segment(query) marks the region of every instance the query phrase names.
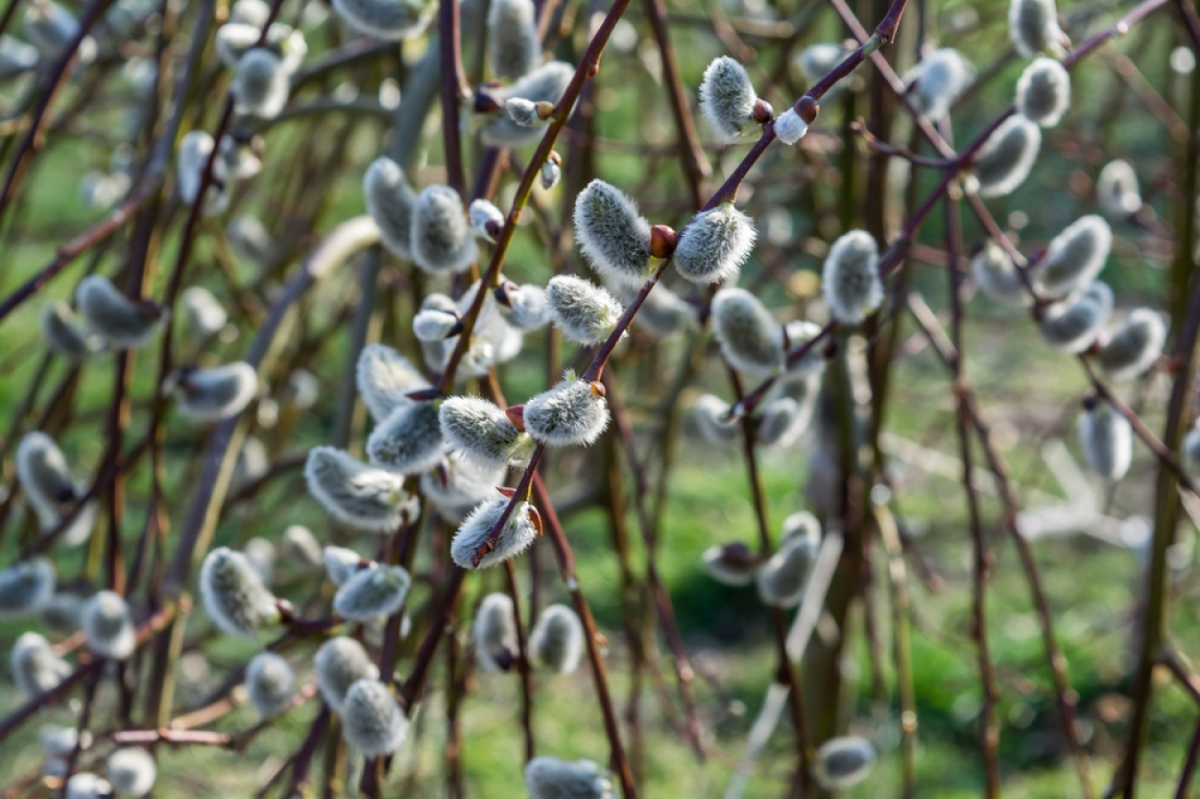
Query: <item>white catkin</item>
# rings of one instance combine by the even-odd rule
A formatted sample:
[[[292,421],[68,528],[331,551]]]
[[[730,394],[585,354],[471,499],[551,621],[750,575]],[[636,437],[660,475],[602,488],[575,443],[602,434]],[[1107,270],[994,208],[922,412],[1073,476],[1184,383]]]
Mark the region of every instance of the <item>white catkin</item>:
[[[243,553],[264,584],[269,585],[272,580],[277,555],[274,544],[262,537],[253,537],[247,541],[243,548]]]
[[[73,775],[66,782],[65,799],[100,799],[111,795],[113,788],[109,782],[89,772],[81,772]]]
[[[76,364],[91,355],[99,346],[99,341],[85,330],[68,304],[60,300],[47,302],[42,308],[39,317],[39,327],[43,340],[52,352]]]
[[[974,161],[974,174],[979,184],[978,193],[984,197],[994,197],[1008,195],[1023,183],[1028,176],[1037,158],[1041,142],[1040,128],[1034,123],[1022,116],[1014,115],[1004,122],[991,134],[980,150]]]
[[[210,551],[202,563],[199,580],[200,593],[206,612],[217,627],[228,634],[251,637],[261,628],[275,623],[280,618],[275,598],[265,586],[259,573],[244,554],[221,547]]]
[[[281,544],[285,555],[306,566],[319,567],[323,565],[323,554],[321,546],[309,528],[301,525],[291,525],[285,529]]]
[[[494,488],[504,482],[507,467],[493,468],[483,468],[463,458],[459,452],[453,452],[437,472],[427,472],[421,476],[420,487],[422,496],[433,504],[443,518],[457,525],[470,514],[479,503],[494,496]]]
[[[263,718],[271,716],[285,706],[292,697],[295,680],[295,676],[291,667],[283,657],[270,652],[262,652],[251,659],[246,668],[244,684],[251,702]]]
[[[536,512],[529,502],[516,502],[497,539],[494,548],[481,558],[478,566],[473,565],[472,558],[477,548],[486,541],[491,532],[500,521],[511,501],[506,496],[481,503],[462,523],[452,539],[450,552],[452,560],[463,569],[489,568],[521,554],[532,545],[539,535],[539,529],[534,522]]]
[[[561,179],[562,174],[560,165],[552,160],[547,160],[541,167],[540,175],[541,185],[548,191],[556,187]]]
[[[236,100],[235,110],[239,113],[269,119],[277,117],[288,101],[290,87],[289,76],[280,59],[267,48],[252,48],[240,58],[230,90]]]
[[[808,129],[808,125],[793,107],[789,107],[778,117],[773,121],[773,129],[779,139],[786,145],[793,145],[806,135]]]
[[[411,38],[421,33],[428,25],[436,8],[436,4],[423,0],[332,0],[334,9],[348,24],[359,32],[385,40],[398,41]]]
[[[1096,339],[1111,314],[1113,302],[1112,290],[1105,284],[1097,281],[1091,284],[1085,292],[1076,299],[1069,299],[1048,308],[1041,323],[1041,331],[1044,339],[1049,345],[1066,353],[1077,354],[1087,349]]]
[[[1058,58],[1065,56],[1065,51],[1061,42],[1063,34],[1057,20],[1057,11],[1054,0],[1011,0],[1008,17],[1010,37],[1020,55],[1027,58],[1036,56],[1040,52],[1046,52]]]
[[[1099,401],[1094,409],[1084,411],[1079,420],[1079,437],[1088,464],[1097,475],[1111,481],[1120,480],[1129,469],[1132,455],[1132,429],[1129,420],[1108,402]]]
[[[883,299],[883,287],[879,272],[878,250],[874,238],[864,230],[855,230],[842,235],[831,248],[824,263],[822,277],[822,290],[824,299],[833,317],[844,324],[858,324],[869,313],[879,307]]]
[[[413,319],[413,331],[417,339],[423,342],[441,341],[453,335],[460,322],[457,312],[452,313],[438,309],[428,309],[418,312]]]
[[[389,616],[397,612],[403,604],[411,587],[412,581],[407,571],[401,566],[383,564],[359,570],[340,587],[333,600],[333,610],[339,617],[354,621],[367,621],[378,616]]]
[[[27,632],[20,635],[14,643],[10,656],[10,665],[12,674],[17,687],[26,699],[31,699],[55,688],[72,672],[72,668],[64,659],[57,655],[47,639],[38,633]]]
[[[582,657],[584,645],[584,630],[579,618],[572,608],[562,604],[553,604],[544,610],[530,633],[529,646],[533,660],[551,672],[565,674],[575,671]]]
[[[39,727],[38,738],[39,744],[45,754],[52,756],[67,756],[79,745],[80,749],[87,749],[92,743],[92,735],[86,729],[81,737],[78,730],[75,726],[62,726],[50,724],[46,724]]]
[[[753,250],[757,234],[753,220],[737,210],[731,202],[725,202],[712,209],[697,214],[681,233],[673,257],[674,266],[681,276],[694,283],[703,284],[734,280]]]
[[[379,669],[372,661],[368,653],[358,641],[345,636],[339,636],[331,639],[319,648],[313,659],[314,670],[323,699],[336,713],[342,713],[344,700],[352,685],[362,679],[379,680]]]
[[[38,621],[51,631],[66,635],[76,633],[81,628],[84,599],[75,593],[59,592],[52,596],[38,607],[36,611]],[[3,576],[0,572],[0,616],[4,616],[4,597]]]
[[[279,391],[279,400],[282,405],[300,410],[307,410],[315,404],[320,394],[320,383],[317,377],[311,372],[305,369],[296,369],[289,373],[285,383]]]
[[[1098,176],[1096,183],[1097,200],[1102,210],[1111,216],[1118,218],[1126,218],[1140,211],[1142,203],[1137,175],[1131,163],[1122,159],[1116,159],[1105,165]]]
[[[359,569],[365,559],[355,551],[347,548],[332,546],[326,546],[323,550],[323,561],[328,577],[334,585],[339,587],[346,583]]]
[[[748,74],[742,65],[729,56],[722,56],[712,61],[705,70],[699,92],[701,112],[718,135],[728,142],[753,132],[757,125],[754,119],[755,106],[758,98]]]
[[[264,0],[236,0],[229,9],[228,23],[252,25],[261,28],[266,25],[270,17],[270,5]]]
[[[257,47],[261,35],[262,25],[231,20],[217,30],[215,41],[218,56],[224,66],[236,70],[242,55]],[[289,75],[297,70],[307,53],[307,45],[302,31],[295,30],[290,26],[278,22],[271,25],[264,47],[279,58],[285,71]]]
[[[548,102],[557,105],[575,75],[575,68],[568,63],[554,61],[539,66],[506,88],[493,92],[494,98],[503,105],[509,98],[522,98],[533,103]],[[530,143],[541,138],[543,134],[542,129],[521,126],[506,113],[492,114],[492,120],[481,130],[481,136],[486,146],[501,147],[514,147]]]
[[[745,374],[756,377],[766,377],[780,372],[784,364],[783,329],[757,298],[745,289],[726,287],[717,292],[712,301],[712,325],[723,355],[732,367]]]
[[[539,756],[529,761],[525,767],[525,783],[531,799],[615,799],[616,794],[608,773],[591,760],[566,761],[547,756]]]
[[[819,544],[808,535],[797,535],[784,540],[775,554],[762,565],[756,577],[759,596],[764,603],[772,607],[789,608],[797,606],[803,597],[816,555]]]
[[[132,654],[136,643],[135,630],[129,606],[122,596],[112,591],[105,590],[94,595],[84,606],[81,618],[82,626],[89,649],[97,655],[123,661]]]
[[[180,141],[176,159],[177,189],[180,197],[186,205],[190,206],[194,204],[199,193],[203,172],[215,146],[215,142],[212,136],[203,130],[191,130]],[[206,214],[213,215],[223,212],[230,202],[230,191],[219,187],[210,182],[206,192],[203,209]],[[212,177],[217,180],[224,180],[230,176],[226,175],[225,158],[218,158],[214,161]]]
[[[199,339],[205,339],[219,333],[227,322],[227,313],[215,296],[207,289],[201,286],[191,286],[183,291],[179,297],[183,309],[185,322],[190,333]]]
[[[541,50],[537,36],[536,9],[532,0],[493,0],[489,7],[488,20],[488,54],[493,73],[498,78],[512,80],[519,79],[528,73],[537,65]]]
[[[511,326],[524,332],[532,332],[542,328],[551,320],[545,290],[538,285],[526,284],[508,289],[507,294],[511,307],[500,305],[500,310]]]
[[[1071,97],[1071,83],[1069,74],[1062,64],[1055,60],[1043,57],[1035,60],[1024,70],[1017,84],[1016,104],[1020,114],[1043,127],[1054,127],[1069,108]]]
[[[412,403],[407,394],[430,388],[430,384],[413,364],[390,347],[382,344],[370,344],[363,348],[358,358],[356,370],[356,382],[359,393],[373,420],[378,423],[383,421],[397,408]]]
[[[270,234],[260,220],[249,214],[241,214],[230,221],[226,234],[231,247],[240,258],[252,263],[261,264],[266,263],[271,257],[274,247]]]
[[[258,437],[248,436],[245,440],[239,453],[231,480],[231,487],[235,489],[258,479],[266,474],[270,466],[269,459],[265,444]]]
[[[922,59],[905,77],[904,81],[907,87],[910,99],[916,109],[932,119],[938,119],[948,113],[952,105],[968,87],[972,78],[972,69],[958,52],[951,48],[940,48]]]
[[[706,572],[716,581],[729,587],[744,587],[753,583],[760,564],[759,559],[751,553],[744,543],[738,542],[732,544],[710,547],[701,555]]]
[[[692,413],[697,429],[705,440],[713,444],[720,444],[734,440],[740,432],[740,425],[737,419],[728,417],[730,405],[712,394],[705,394],[698,397],[692,406]]]
[[[604,289],[582,278],[570,275],[560,275],[551,279],[545,291],[546,307],[549,318],[568,341],[585,345],[595,344],[605,340],[615,330],[624,310],[621,304]]]
[[[387,157],[381,157],[371,163],[364,174],[363,189],[368,214],[375,220],[380,229],[380,238],[385,247],[401,260],[412,261],[412,224],[416,195],[407,181],[405,174],[399,164]]]
[[[771,400],[764,405],[758,423],[757,435],[759,442],[765,446],[786,447],[792,446],[806,430],[811,420],[813,408],[811,404],[803,404],[790,397],[782,396]]]
[[[354,683],[346,694],[341,712],[343,739],[367,758],[373,758],[394,753],[404,741],[408,727],[408,722],[387,685],[376,679],[363,679]]]
[[[807,47],[793,58],[793,65],[798,68],[804,80],[811,86],[831,72],[852,52],[840,43],[817,43]],[[850,80],[848,76],[837,81],[826,95],[826,99],[843,88]]]
[[[580,445],[588,446],[595,442],[607,426],[609,416],[606,400],[592,384],[578,380],[569,375],[566,379],[547,391],[532,398],[524,406],[524,417],[526,430],[535,441],[553,447]]]
[[[484,597],[477,610],[473,624],[473,637],[476,654],[480,668],[486,672],[507,671],[514,661],[518,652],[518,642],[514,606],[510,597],[502,593],[491,593]]]
[[[127,747],[112,751],[106,760],[106,774],[117,793],[123,796],[140,797],[145,796],[153,789],[157,775],[157,771],[154,759],[146,750],[139,748]]]
[[[788,375],[796,377],[803,377],[820,373],[825,369],[826,357],[819,343],[810,347],[800,359],[788,367]],[[795,320],[786,324],[784,328],[789,349],[794,350],[808,343],[822,333],[822,327],[813,322],[802,320]]]
[[[1100,349],[1099,361],[1102,368],[1113,380],[1130,380],[1142,374],[1150,368],[1161,354],[1166,337],[1167,329],[1161,315],[1150,308],[1139,308],[1130,312],[1124,323]]]
[[[499,468],[512,461],[519,463],[527,458],[533,448],[532,441],[527,434],[520,432],[502,409],[491,401],[477,397],[451,397],[442,402],[439,416],[442,434],[448,446],[461,452],[463,457],[483,468]]]
[[[158,310],[137,305],[115,287],[108,278],[101,275],[89,275],[79,282],[75,296],[76,304],[89,329],[99,337],[111,348],[117,350],[135,350],[146,346],[153,337],[164,317]]]
[[[414,264],[431,274],[447,274],[465,271],[478,258],[478,248],[467,221],[461,199],[456,191],[444,185],[426,186],[417,196],[411,220],[411,245]]]
[[[0,571],[0,618],[19,618],[37,612],[50,601],[54,595],[56,583],[56,574],[53,562],[43,556],[36,556],[18,562]]]
[[[383,533],[389,533],[395,530],[404,514],[411,511],[410,498],[404,488],[404,477],[394,472],[362,463],[343,450],[330,447],[317,447],[309,451],[305,472],[309,491],[328,511],[343,523],[362,530]]]
[[[650,276],[651,230],[649,222],[639,214],[637,203],[612,185],[596,178],[577,196],[573,214],[574,232],[582,253],[594,270],[606,279],[619,283],[640,285]]]
[[[182,371],[175,382],[174,393],[180,413],[190,420],[201,422],[215,421],[237,415],[251,402],[258,390],[257,372],[250,364],[240,361],[208,369],[190,369]]]
[[[494,241],[493,235],[489,230],[490,226],[495,225],[502,229],[504,222],[504,214],[492,203],[481,198],[472,201],[468,209],[468,215],[471,227],[476,234],[490,242]]]
[[[1095,279],[1105,265],[1112,243],[1112,232],[1107,222],[1099,215],[1087,215],[1075,221],[1051,241],[1044,258],[1036,268],[1035,277],[1042,288],[1048,293],[1062,295],[1085,288]]]
[[[16,451],[15,462],[17,478],[43,529],[52,529],[59,523],[60,515],[82,497],[81,487],[72,478],[64,455],[54,441],[42,431],[31,431],[22,437]]]
[[[445,448],[439,417],[439,403],[431,401],[414,402],[399,408],[377,425],[367,442],[366,451],[372,464],[403,474],[416,474],[434,467],[438,462]]]
[[[992,240],[988,240],[980,251],[972,258],[970,266],[972,276],[982,293],[994,300],[1009,303],[1022,302],[1026,296],[1024,285],[1011,258],[1003,248]]]
[[[867,777],[874,765],[876,753],[872,744],[863,738],[847,736],[829,739],[817,750],[814,762],[813,774],[819,785],[828,790],[836,790],[850,787],[863,781]]]

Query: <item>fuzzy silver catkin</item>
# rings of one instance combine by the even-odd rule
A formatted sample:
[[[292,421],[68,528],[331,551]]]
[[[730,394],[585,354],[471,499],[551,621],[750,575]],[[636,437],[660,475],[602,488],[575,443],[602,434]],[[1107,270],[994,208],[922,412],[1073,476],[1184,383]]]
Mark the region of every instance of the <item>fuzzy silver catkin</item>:
[[[266,25],[270,17],[270,5],[264,0],[237,0],[229,8],[228,23],[252,25],[261,28]]]
[[[819,785],[828,790],[836,790],[850,787],[864,780],[870,772],[876,759],[876,752],[871,743],[860,737],[847,736],[829,739],[817,751],[813,766],[813,774]]]
[[[271,652],[262,652],[251,659],[246,668],[244,684],[248,697],[261,716],[268,717],[283,707],[291,699],[295,678],[293,670],[284,658]]]
[[[319,567],[323,565],[323,554],[321,546],[312,532],[307,527],[300,525],[290,525],[284,532],[281,544],[285,555],[297,561],[306,566]]]
[[[1126,218],[1136,213],[1142,205],[1138,179],[1133,167],[1127,160],[1117,159],[1105,164],[1098,177],[1096,183],[1097,201],[1106,214],[1119,218]]]
[[[275,598],[264,585],[260,576],[250,561],[244,554],[221,547],[211,551],[204,559],[199,578],[199,585],[202,601],[206,611],[216,626],[228,634],[253,637],[260,628],[274,623],[280,618]]]
[[[191,130],[180,141],[176,159],[177,187],[180,198],[188,206],[195,204],[205,167],[215,146],[215,141],[211,135],[201,130]],[[229,187],[222,188],[211,182],[206,190],[203,207],[204,212],[209,215],[221,214],[227,207],[230,201]],[[214,180],[223,181],[230,177],[226,172],[226,158],[219,157],[214,160],[212,176]]]
[[[995,197],[1010,194],[1026,180],[1037,158],[1041,142],[1040,127],[1023,116],[1015,115],[1004,122],[991,134],[978,153],[973,164],[974,174],[979,186],[978,193],[984,197]]]
[[[257,47],[262,29],[262,25],[231,21],[217,29],[215,41],[218,56],[224,66],[236,70],[242,55]],[[281,23],[273,23],[268,31],[265,47],[280,59],[285,72],[289,75],[298,69],[307,53],[307,45],[303,32]]]
[[[439,403],[430,401],[414,402],[399,408],[377,425],[368,439],[366,451],[372,464],[402,474],[416,474],[434,467],[438,462],[445,448],[439,417]]]
[[[72,362],[78,363],[94,352],[99,347],[99,341],[82,328],[75,314],[67,303],[56,299],[45,304],[39,313],[39,327],[43,340],[52,352]]]
[[[339,587],[345,584],[359,569],[364,563],[364,558],[353,550],[347,548],[332,546],[326,546],[322,554],[325,569],[330,580],[334,585]]]
[[[94,595],[84,606],[81,618],[82,627],[89,649],[99,656],[121,660],[131,656],[136,643],[134,626],[129,606],[122,596],[112,591],[104,590]]]
[[[757,298],[746,290],[734,287],[726,287],[717,292],[712,301],[712,325],[723,355],[732,367],[745,374],[757,377],[766,377],[777,373],[782,369],[784,360],[783,341],[783,329]]]
[[[184,313],[184,319],[190,333],[198,339],[205,339],[219,333],[227,321],[227,313],[213,294],[207,289],[201,286],[191,286],[181,293],[180,300]]]
[[[411,224],[411,245],[414,264],[432,274],[444,274],[464,271],[478,258],[478,249],[465,215],[461,199],[457,192],[447,186],[433,185],[426,187],[418,194],[413,208]]]
[[[457,451],[451,453],[441,468],[436,472],[427,472],[420,477],[420,488],[422,496],[434,505],[440,515],[448,521],[458,524],[470,514],[478,504],[494,496],[494,489],[503,483],[508,467],[492,468],[481,468],[476,464],[466,460]]]
[[[522,127],[537,127],[546,124],[546,120],[541,119],[537,111],[537,105],[531,101],[518,97],[509,97],[504,104],[504,110],[512,121]]]
[[[179,375],[173,390],[179,410],[184,417],[197,422],[215,421],[237,415],[251,402],[258,390],[258,379],[256,370],[248,363],[240,361],[208,369],[184,369]]]
[[[39,54],[37,48],[7,34],[0,34],[0,78],[7,78],[12,77],[35,68],[39,59]]]
[[[1102,368],[1113,380],[1128,380],[1140,375],[1150,368],[1161,354],[1167,331],[1165,322],[1160,314],[1150,308],[1138,308],[1130,313],[1121,327],[1100,350],[1099,361]]]
[[[531,799],[614,799],[616,795],[608,773],[591,760],[566,761],[547,756],[532,758],[525,766],[525,783]]]
[[[1041,287],[1048,293],[1062,295],[1087,287],[1103,269],[1112,245],[1112,232],[1107,222],[1099,215],[1087,215],[1075,221],[1052,240],[1042,261],[1037,267],[1035,275]]]
[[[117,793],[123,796],[139,797],[146,796],[153,788],[158,774],[153,757],[143,749],[130,747],[113,750],[106,760],[106,774]]]
[[[484,542],[501,519],[511,500],[503,497],[481,503],[460,525],[451,542],[451,559],[463,569],[488,568],[521,554],[533,544],[539,534],[539,529],[534,522],[536,512],[529,502],[517,502],[499,534],[493,549],[481,558],[478,567],[473,564],[472,557],[476,549]]]
[[[427,309],[416,314],[413,319],[413,328],[414,334],[419,341],[426,342],[440,341],[454,334],[455,330],[461,323],[457,311],[453,313],[438,309]]]
[[[802,600],[816,556],[818,543],[807,535],[796,535],[783,540],[778,551],[763,564],[756,576],[758,592],[762,601],[769,606],[784,608],[795,607]]]
[[[86,749],[93,743],[93,738],[89,731],[83,731],[82,738],[77,727],[46,724],[39,728],[38,741],[43,752],[50,756],[65,756],[70,755],[77,745],[82,749]]]
[[[765,446],[789,447],[795,443],[808,427],[814,409],[811,403],[802,403],[790,397],[784,396],[773,399],[764,405],[758,422],[757,435],[758,441]]]
[[[502,104],[510,98],[522,98],[533,103],[548,102],[557,106],[575,74],[575,68],[564,62],[554,61],[541,65],[508,87],[492,93],[496,100]],[[543,129],[524,127],[518,124],[506,113],[496,113],[480,133],[486,146],[501,147],[515,147],[540,139],[543,135]]]
[[[1063,34],[1057,20],[1057,11],[1054,0],[1011,0],[1008,17],[1010,38],[1021,56],[1034,57],[1040,52],[1046,52],[1058,58],[1066,56],[1062,44]]]
[[[378,616],[389,616],[397,612],[406,599],[412,584],[411,577],[403,567],[383,564],[359,570],[342,585],[334,596],[333,607],[335,614],[344,619],[355,621],[366,621]]]
[[[508,290],[507,295],[510,306],[500,305],[500,311],[511,326],[524,332],[531,332],[543,328],[550,320],[550,316],[545,289],[534,284],[524,284]]]
[[[91,331],[101,338],[110,348],[118,350],[136,350],[148,345],[164,316],[155,309],[149,309],[137,305],[115,287],[108,278],[101,275],[89,275],[80,281],[75,294],[76,305]]]
[[[593,384],[577,380],[570,375],[550,390],[531,398],[524,406],[524,419],[526,430],[535,441],[553,447],[580,445],[588,446],[595,442],[607,426],[609,415],[605,398]]]
[[[370,344],[363,348],[358,359],[356,369],[356,382],[359,393],[373,420],[379,424],[395,410],[412,402],[406,395],[414,392],[430,388],[430,384],[413,364],[390,347],[382,344]]]
[[[381,240],[385,247],[400,259],[407,261],[412,260],[412,228],[416,195],[408,183],[404,172],[398,163],[388,157],[381,157],[371,163],[364,174],[363,191],[368,213],[376,222],[380,229]]]
[[[970,266],[972,276],[982,292],[989,297],[995,300],[1009,303],[1023,301],[1026,295],[1024,285],[1011,258],[1003,248],[992,240],[988,240],[982,249],[972,258]]]
[[[509,325],[501,311],[501,306],[493,292],[485,288],[485,296],[482,307],[476,320],[471,342],[460,364],[458,375],[464,381],[468,376],[485,377],[491,366],[507,362],[517,355],[523,345],[523,332]],[[481,285],[480,281],[476,281],[465,291],[456,304],[448,298],[441,298],[438,303],[445,302],[445,307],[454,309],[460,316],[467,314]],[[446,340],[444,352],[447,359],[457,340]],[[427,303],[440,295],[431,295],[425,299]],[[444,365],[438,365],[439,371]]]
[[[736,418],[729,418],[730,405],[714,395],[705,394],[698,397],[692,406],[692,414],[698,430],[703,438],[710,443],[719,444],[731,441],[738,436],[740,426]]]
[[[826,363],[826,357],[822,347],[815,345],[810,347],[800,359],[788,367],[788,376],[796,378],[800,378],[818,374],[824,370]],[[811,341],[822,333],[821,325],[805,320],[794,320],[784,326],[785,335],[789,350],[795,350]]]
[[[874,238],[864,230],[855,230],[842,235],[830,249],[823,266],[822,281],[823,298],[833,317],[844,324],[858,324],[865,316],[879,307],[883,299],[883,287],[878,268],[878,250]]]
[[[541,185],[548,191],[556,187],[561,179],[561,165],[553,160],[547,160],[542,166],[540,172]]]
[[[259,438],[252,436],[247,436],[238,455],[230,483],[231,487],[235,490],[263,477],[268,471],[270,464],[265,444]]]
[[[546,306],[549,318],[568,341],[585,345],[595,344],[605,340],[615,330],[624,310],[620,303],[604,289],[582,278],[570,275],[560,275],[551,279],[545,291]]]
[[[50,601],[54,594],[56,583],[56,572],[52,561],[43,556],[35,556],[23,561],[19,561],[0,571],[0,618],[17,618],[37,612]]]
[[[359,529],[381,533],[395,531],[404,513],[411,511],[410,498],[405,491],[403,475],[365,464],[350,456],[347,452],[331,447],[317,447],[309,451],[305,469],[305,475],[309,491],[331,514],[344,523]]]
[[[702,561],[708,575],[721,584],[732,587],[744,587],[753,583],[760,564],[759,560],[744,543],[736,542],[722,546],[718,545],[708,548],[702,555]]]
[[[742,65],[729,56],[722,56],[712,61],[705,70],[699,92],[701,112],[718,135],[728,142],[753,132],[757,125],[754,118],[758,97],[748,74]]]
[[[494,236],[490,229],[500,230],[504,225],[504,215],[493,203],[480,198],[472,201],[468,209],[468,216],[472,228],[477,235],[489,241],[494,241]]]
[[[1079,438],[1088,464],[1097,475],[1108,480],[1120,480],[1128,471],[1132,456],[1132,429],[1129,420],[1108,402],[1098,400],[1096,407],[1084,411],[1079,420]]]
[[[85,600],[75,593],[59,592],[37,606],[35,613],[39,622],[49,630],[66,635],[72,634],[80,629],[82,621],[82,611]],[[0,616],[4,615],[4,600],[3,573],[0,571]]]
[[[467,460],[473,461],[483,468],[499,468],[510,461],[519,462],[526,459],[533,449],[532,441],[526,433],[520,432],[501,408],[491,401],[476,397],[451,397],[442,402],[439,415],[442,434],[448,446],[461,452]]]
[[[421,33],[428,26],[437,4],[422,0],[333,0],[333,8],[342,19],[359,32],[385,40],[398,41],[411,38]]]
[[[540,56],[540,47],[537,34],[536,9],[532,0],[493,0],[489,8],[488,19],[488,42],[489,60],[496,78],[515,80],[527,74],[536,66]]]
[[[952,104],[959,98],[971,82],[972,70],[959,53],[952,48],[940,48],[922,59],[905,77],[904,81],[907,87],[910,100],[916,109],[927,116],[936,120],[948,113]]]
[[[639,214],[637,203],[612,185],[596,178],[577,196],[573,214],[574,232],[582,253],[595,271],[605,278],[617,283],[640,285],[649,277],[649,264],[651,252],[651,229],[648,221]]]
[[[491,593],[484,597],[477,610],[473,624],[473,637],[477,660],[482,670],[488,672],[506,671],[515,660],[518,652],[518,640],[513,600],[508,595],[501,593]]]
[[[272,119],[280,114],[287,102],[290,89],[289,77],[278,57],[267,48],[252,48],[240,57],[230,90],[236,100],[235,110],[240,114],[251,115],[265,119]]]
[[[1047,309],[1040,327],[1044,340],[1052,347],[1071,354],[1076,354],[1085,350],[1094,342],[1111,314],[1113,302],[1112,290],[1105,284],[1098,281],[1091,284],[1085,292],[1074,300],[1068,299]]]
[[[111,796],[113,788],[109,782],[89,772],[81,772],[73,775],[66,781],[65,799],[100,799]]]
[[[793,107],[789,107],[773,121],[773,129],[777,137],[786,145],[793,145],[806,135],[808,128],[808,124],[796,111]]]
[[[737,210],[731,202],[725,202],[712,209],[697,214],[681,233],[673,257],[674,266],[681,276],[694,283],[703,284],[734,280],[753,249],[757,234],[753,220]]]
[[[562,604],[553,604],[544,610],[530,633],[529,644],[533,660],[553,673],[566,674],[575,671],[582,656],[584,645],[584,630],[579,618],[571,608]]]
[[[389,688],[377,679],[362,679],[355,682],[347,691],[340,714],[342,718],[342,734],[345,741],[369,759],[394,753],[404,740],[408,727],[408,722]]]
[[[1069,74],[1062,64],[1055,60],[1043,57],[1035,60],[1024,70],[1017,84],[1016,104],[1020,114],[1043,127],[1052,127],[1057,124],[1070,105],[1071,83]]]
[[[60,515],[82,496],[80,488],[71,477],[64,455],[52,439],[41,431],[31,431],[22,437],[15,454],[15,463],[17,478],[43,529],[52,529],[59,523]]]
[[[35,697],[58,686],[72,671],[71,666],[55,652],[47,639],[38,633],[25,632],[16,639],[10,654],[10,663],[12,675],[19,690],[28,699]]]
[[[277,556],[274,544],[262,537],[253,537],[247,541],[243,548],[242,552],[254,570],[259,576],[264,585],[270,585],[274,574],[275,563]]]
[[[311,372],[305,369],[296,369],[289,373],[286,381],[279,391],[279,401],[281,405],[299,410],[307,410],[315,404],[319,396],[320,390],[320,383],[317,377]]]
[[[339,636],[331,639],[319,648],[314,657],[313,664],[320,691],[325,702],[336,712],[341,714],[347,693],[353,684],[364,679],[379,680],[379,668],[372,662],[368,653],[358,641],[345,636]]]

